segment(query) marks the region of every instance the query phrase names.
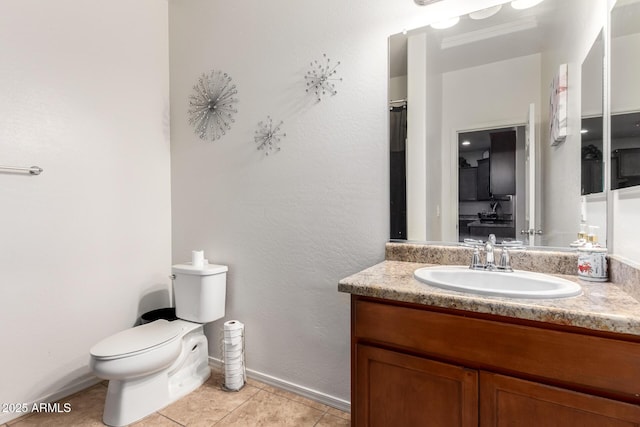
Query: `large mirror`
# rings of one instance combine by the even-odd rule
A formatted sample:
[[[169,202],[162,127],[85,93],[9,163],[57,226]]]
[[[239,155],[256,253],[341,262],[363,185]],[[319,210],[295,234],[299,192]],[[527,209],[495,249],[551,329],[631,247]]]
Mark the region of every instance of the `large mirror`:
[[[604,54],[603,32],[601,31],[582,64],[581,105],[581,112],[582,116],[581,125],[581,195],[587,195],[600,193],[604,192],[604,166],[603,151],[604,147],[603,120],[603,88]]]
[[[611,190],[640,185],[640,86],[638,82],[640,78],[640,0],[618,0],[611,14],[611,93],[610,97],[611,119]]]
[[[606,19],[606,0],[579,1],[545,0],[525,9],[516,9],[510,2],[462,16],[456,26],[440,29],[430,26],[391,36],[389,40],[389,80],[391,203],[391,239],[458,242],[467,237],[485,239],[490,232],[502,240],[517,239],[528,245],[567,247],[575,240],[589,209],[587,198],[582,196],[581,139],[581,68]],[[603,241],[606,230],[599,230]]]

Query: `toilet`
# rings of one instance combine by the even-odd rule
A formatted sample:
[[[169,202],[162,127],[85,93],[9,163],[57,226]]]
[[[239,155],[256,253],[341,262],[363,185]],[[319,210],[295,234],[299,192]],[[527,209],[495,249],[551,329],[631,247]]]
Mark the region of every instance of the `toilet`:
[[[210,377],[210,368],[208,364],[208,343],[202,325],[224,317],[225,311],[226,281],[227,266],[207,264],[200,268],[187,264],[173,265],[175,303],[177,320],[169,321],[162,319],[119,332],[100,341],[90,349],[90,368],[96,376],[109,381],[103,417],[104,423],[110,426],[122,426],[130,424],[166,406],[196,389]]]

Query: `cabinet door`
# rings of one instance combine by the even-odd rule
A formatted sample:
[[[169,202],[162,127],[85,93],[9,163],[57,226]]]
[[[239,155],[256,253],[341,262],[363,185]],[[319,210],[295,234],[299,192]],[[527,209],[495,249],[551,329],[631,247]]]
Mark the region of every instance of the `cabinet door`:
[[[491,193],[495,195],[511,195],[515,194],[516,187],[515,182],[515,161],[516,131],[505,131],[503,132],[495,132],[490,134],[491,143],[490,166]]]
[[[354,426],[367,426],[376,427],[401,426],[405,427],[418,426],[443,427],[468,426],[477,426],[478,417],[477,412],[478,405],[477,392],[478,376],[477,371],[365,345],[357,344],[356,349],[355,380],[353,398],[355,402]]]
[[[490,200],[491,196],[491,190],[490,167],[490,158],[478,160],[477,175],[477,200]]]
[[[640,406],[625,403],[522,380],[485,372],[480,372],[480,427],[512,426],[525,427],[571,427],[575,426],[586,427],[640,427]]]
[[[464,201],[473,201],[477,200],[477,167],[470,167],[468,168],[459,168],[459,200]]]

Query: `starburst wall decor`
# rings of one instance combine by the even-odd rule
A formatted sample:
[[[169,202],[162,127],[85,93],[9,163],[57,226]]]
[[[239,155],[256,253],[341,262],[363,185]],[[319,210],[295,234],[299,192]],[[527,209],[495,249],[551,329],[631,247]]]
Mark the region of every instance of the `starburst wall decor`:
[[[278,151],[280,150],[279,143],[282,137],[286,137],[286,133],[282,133],[280,132],[283,122],[281,121],[275,126],[270,116],[267,116],[267,120],[258,122],[258,128],[255,132],[254,140],[258,145],[258,150],[264,150],[267,156],[271,152]]]
[[[307,88],[305,92],[309,93],[314,92],[319,103],[322,99],[322,97],[328,93],[333,96],[338,93],[335,87],[334,81],[342,81],[342,78],[335,77],[337,72],[336,69],[340,64],[340,60],[333,66],[329,57],[325,54],[323,54],[324,64],[317,60],[310,63],[311,68],[305,76]]]
[[[232,79],[228,74],[213,69],[210,73],[203,73],[198,82],[193,88],[193,92],[189,98],[189,122],[194,128],[195,133],[202,139],[206,141],[213,141],[221,138],[231,127],[231,123],[235,123],[234,116],[237,112],[234,106],[238,101],[234,96],[238,93],[235,84],[231,83]]]

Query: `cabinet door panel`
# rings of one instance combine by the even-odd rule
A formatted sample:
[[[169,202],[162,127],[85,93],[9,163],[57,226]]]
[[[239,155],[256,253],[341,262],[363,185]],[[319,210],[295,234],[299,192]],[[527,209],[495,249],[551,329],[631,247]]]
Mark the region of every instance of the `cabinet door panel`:
[[[477,175],[477,200],[490,200],[492,195],[491,192],[490,164],[490,158],[478,160]]]
[[[358,392],[355,401],[354,425],[359,426],[383,427],[394,426],[431,426],[436,427],[477,426],[477,388],[478,380],[477,371],[424,359],[374,347],[359,344],[356,348],[356,385]]]
[[[506,131],[502,132],[495,132],[490,134],[491,142],[490,169],[491,192],[495,195],[502,195],[515,194],[515,157],[516,135],[516,131]]]
[[[471,167],[467,168],[463,168],[459,169],[459,201],[473,201],[477,200],[477,167]]]
[[[571,427],[575,426],[586,427],[640,427],[640,406],[620,402],[540,384],[481,371],[480,376],[480,427],[499,427],[503,426],[518,427]]]

